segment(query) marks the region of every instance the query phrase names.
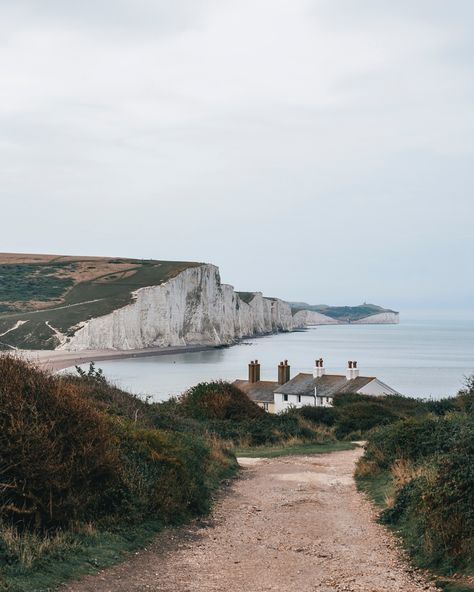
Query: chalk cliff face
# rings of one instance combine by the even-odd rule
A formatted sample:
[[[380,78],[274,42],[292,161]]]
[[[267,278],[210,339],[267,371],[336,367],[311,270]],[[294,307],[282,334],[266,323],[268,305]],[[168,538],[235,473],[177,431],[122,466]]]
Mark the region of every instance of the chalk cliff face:
[[[339,324],[337,320],[321,313],[315,311],[305,310],[300,310],[294,314],[293,320],[294,320],[295,327],[303,327],[316,325]]]
[[[244,302],[230,285],[221,284],[217,266],[207,264],[187,269],[161,285],[141,288],[135,292],[133,302],[106,315],[82,323],[74,335],[62,343],[59,349],[73,350],[104,349],[126,350],[158,346],[171,346],[193,344],[205,344],[214,345],[235,343],[240,338],[294,329],[295,325],[289,304],[281,300],[264,298],[261,293],[256,293],[249,303]]]
[[[210,264],[188,268],[161,285],[140,288],[134,294],[133,302],[108,314],[80,323],[71,337],[63,335],[58,349],[75,351],[108,349],[123,350],[186,345],[218,345],[233,344],[241,338],[280,332],[313,325],[340,324],[337,320],[318,312],[302,310],[293,315],[289,304],[279,299],[270,299],[257,292],[249,302],[245,302],[230,285],[221,284],[218,267]],[[353,322],[360,323],[398,323],[398,313],[381,313]]]
[[[399,313],[395,312],[385,312],[366,317],[352,322],[355,324],[399,324]]]

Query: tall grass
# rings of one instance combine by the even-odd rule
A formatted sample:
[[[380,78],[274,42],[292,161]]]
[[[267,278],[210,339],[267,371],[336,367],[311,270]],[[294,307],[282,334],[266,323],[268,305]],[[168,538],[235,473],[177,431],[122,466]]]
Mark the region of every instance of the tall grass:
[[[399,531],[407,548],[419,565],[436,569],[445,574],[451,574],[459,570],[474,571],[474,405],[474,385],[471,379],[468,388],[462,391],[458,398],[449,401],[449,406],[456,410],[437,416],[431,413],[421,416],[400,421],[372,432],[365,454],[359,462],[356,473],[359,484],[382,504],[381,520]]]

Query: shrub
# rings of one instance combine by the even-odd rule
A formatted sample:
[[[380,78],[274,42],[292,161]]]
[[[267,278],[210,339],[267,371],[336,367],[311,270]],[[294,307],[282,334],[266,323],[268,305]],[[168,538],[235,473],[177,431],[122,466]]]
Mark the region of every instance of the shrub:
[[[199,420],[230,420],[239,421],[261,417],[266,413],[257,405],[248,398],[244,393],[228,382],[218,381],[219,382],[201,383],[191,388],[182,395],[180,399],[180,403],[185,414]]]
[[[148,404],[91,376],[75,377],[50,375],[11,357],[0,357],[0,519],[11,521],[20,528],[41,529],[69,526],[81,521],[122,521],[137,522],[151,517],[166,522],[180,520],[185,516],[205,512],[208,508],[211,492],[222,475],[235,469],[235,459],[217,441],[209,444],[203,431],[175,431],[171,429],[157,429],[154,425],[159,406]]]
[[[305,419],[311,422],[324,425],[330,427],[334,425],[338,417],[338,410],[333,407],[322,407],[308,406],[304,406],[297,410],[298,414]]]
[[[445,452],[449,450],[456,438],[460,423],[465,420],[459,415],[453,415],[445,418],[440,418],[433,416],[427,416],[423,418],[411,418],[375,431],[371,434],[365,455],[366,459],[375,461],[379,469],[388,469],[398,459],[402,458],[416,463],[436,453]]]
[[[457,413],[438,416],[430,415],[405,420],[374,431],[371,435],[364,457],[359,462],[356,474],[361,483],[365,483],[369,492],[376,482],[382,483],[384,475],[391,475],[391,487],[390,502],[381,515],[381,520],[385,523],[396,527],[402,535],[406,545],[419,564],[440,569],[448,573],[473,566],[474,555],[474,418],[470,413]]]
[[[370,429],[397,421],[398,417],[394,413],[377,402],[361,401],[350,403],[339,409],[339,414],[335,432],[337,438],[360,437],[367,433]]]
[[[67,523],[94,512],[102,491],[114,481],[120,459],[114,447],[109,423],[105,417],[90,405],[88,400],[82,396],[77,385],[59,377],[53,377],[11,357],[0,357],[0,515],[8,519],[42,528]]]
[[[393,507],[383,511],[381,518],[383,522],[402,528],[408,545],[411,551],[423,565],[442,568],[449,571],[467,567],[474,559],[474,424],[461,426],[451,450],[440,453],[435,452],[432,456],[426,459],[418,469],[419,475],[406,483],[397,491]]]
[[[460,410],[470,413],[474,413],[474,374],[465,378],[465,384],[464,388],[460,391],[456,399],[456,402]]]
[[[120,422],[116,429],[119,436],[122,465],[120,471],[120,488],[104,499],[105,504],[125,513],[133,521],[142,520],[149,516],[157,516],[165,522],[179,521],[189,515],[205,513],[209,508],[210,494],[216,483],[207,478],[212,460],[209,447],[201,437],[158,430],[142,428],[127,422]]]

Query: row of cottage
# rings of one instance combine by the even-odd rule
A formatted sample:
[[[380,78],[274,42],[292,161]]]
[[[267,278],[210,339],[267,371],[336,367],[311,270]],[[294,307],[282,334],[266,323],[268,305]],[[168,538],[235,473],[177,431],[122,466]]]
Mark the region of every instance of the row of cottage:
[[[396,390],[390,387],[374,376],[360,376],[357,361],[349,361],[345,374],[327,374],[321,357],[315,361],[315,365],[312,373],[299,373],[292,379],[290,375],[290,366],[286,360],[277,365],[277,381],[266,381],[260,379],[260,364],[257,360],[249,362],[248,371],[248,380],[234,380],[234,385],[260,406],[269,412],[278,413],[291,406],[295,407],[310,406],[331,407],[335,396],[339,394],[359,394],[377,396],[399,394]]]

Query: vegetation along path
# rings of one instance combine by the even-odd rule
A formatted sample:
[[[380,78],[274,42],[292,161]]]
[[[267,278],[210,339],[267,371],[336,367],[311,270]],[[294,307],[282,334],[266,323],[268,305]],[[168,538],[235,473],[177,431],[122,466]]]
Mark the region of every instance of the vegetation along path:
[[[438,590],[422,573],[413,569],[404,557],[392,535],[382,526],[376,523],[373,507],[356,489],[352,476],[354,465],[361,453],[360,449],[312,456],[291,456],[272,459],[242,459],[244,469],[227,494],[222,496],[208,521],[198,521],[191,527],[163,532],[151,546],[119,565],[65,587],[66,592],[179,592],[336,591],[381,592]]]

